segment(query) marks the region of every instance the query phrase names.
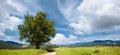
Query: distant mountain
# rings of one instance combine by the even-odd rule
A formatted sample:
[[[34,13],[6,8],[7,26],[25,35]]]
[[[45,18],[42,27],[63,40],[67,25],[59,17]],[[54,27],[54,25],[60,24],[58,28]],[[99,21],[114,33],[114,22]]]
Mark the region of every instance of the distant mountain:
[[[13,41],[6,41],[0,40],[0,49],[13,49],[22,48],[22,45],[24,45]]]
[[[63,46],[75,47],[82,46],[80,47],[84,46],[82,47],[87,46],[120,46],[120,40],[113,41],[111,40],[93,40],[95,41],[87,42],[81,42],[83,43],[80,42],[72,44],[64,45],[60,45]]]
[[[23,44],[12,41],[5,41],[5,43],[12,45],[18,46],[22,46]]]

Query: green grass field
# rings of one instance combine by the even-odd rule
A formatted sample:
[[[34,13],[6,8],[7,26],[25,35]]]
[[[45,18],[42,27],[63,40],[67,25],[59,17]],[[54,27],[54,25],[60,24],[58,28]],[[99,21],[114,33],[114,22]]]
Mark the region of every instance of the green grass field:
[[[57,52],[56,55],[120,55],[120,47],[78,47],[74,48],[62,47],[64,48],[59,48],[55,51]]]
[[[120,47],[76,47],[72,48],[68,47],[59,47],[61,48],[57,48],[56,51],[56,55],[120,55]],[[0,50],[0,55],[40,55],[45,53],[48,51],[42,50],[28,49],[26,50]]]
[[[0,50],[0,55],[40,55],[44,53],[46,53],[46,51],[44,50],[39,50],[29,49],[27,50]]]

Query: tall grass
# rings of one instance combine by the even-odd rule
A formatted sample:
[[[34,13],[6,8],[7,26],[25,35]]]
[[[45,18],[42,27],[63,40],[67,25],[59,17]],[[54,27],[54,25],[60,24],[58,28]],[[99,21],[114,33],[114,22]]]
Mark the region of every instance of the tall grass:
[[[120,55],[120,47],[80,47],[72,48],[65,47],[61,48],[58,48],[57,51],[56,55]]]
[[[46,53],[46,51],[44,50],[37,50],[33,49],[30,49],[26,50],[0,50],[0,55],[40,55],[44,53]]]

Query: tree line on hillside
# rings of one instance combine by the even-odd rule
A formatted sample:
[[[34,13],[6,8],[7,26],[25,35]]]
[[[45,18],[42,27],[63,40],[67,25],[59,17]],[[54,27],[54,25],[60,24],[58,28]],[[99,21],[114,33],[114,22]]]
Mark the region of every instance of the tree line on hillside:
[[[66,45],[62,45],[62,46],[75,47],[83,47],[87,46],[85,47],[94,46],[120,46],[120,40],[113,41],[111,40],[97,40],[89,42],[77,43]]]
[[[22,49],[22,45],[19,45],[19,46],[15,44],[11,44],[6,42],[7,41],[1,41],[0,39],[0,49]]]

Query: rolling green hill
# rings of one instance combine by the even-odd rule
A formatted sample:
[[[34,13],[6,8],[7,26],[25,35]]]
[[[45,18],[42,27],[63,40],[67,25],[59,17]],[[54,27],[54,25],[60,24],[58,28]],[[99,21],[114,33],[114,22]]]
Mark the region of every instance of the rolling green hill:
[[[0,49],[18,49],[22,48],[22,45],[24,45],[13,41],[6,41],[0,40]]]

